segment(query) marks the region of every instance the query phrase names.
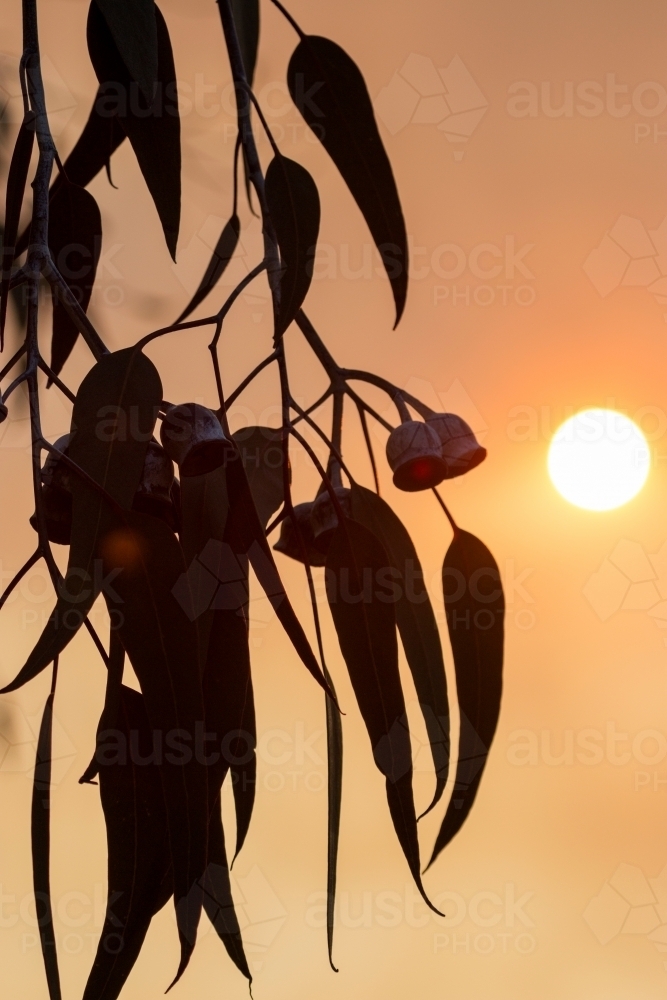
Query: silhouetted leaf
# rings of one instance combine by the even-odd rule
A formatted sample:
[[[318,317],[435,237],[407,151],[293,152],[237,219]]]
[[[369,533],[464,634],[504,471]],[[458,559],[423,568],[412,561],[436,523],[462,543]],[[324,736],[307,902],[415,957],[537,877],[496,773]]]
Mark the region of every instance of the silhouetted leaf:
[[[232,960],[240,971],[251,983],[252,979],[245,954],[238,921],[232,898],[219,798],[214,804],[209,825],[209,861],[203,883],[204,895],[204,908],[209,918]]]
[[[98,108],[98,99],[100,95],[99,89],[90,115],[82,133],[63,165],[63,171],[58,174],[51,187],[50,194],[51,202],[67,181],[84,188],[105,166],[110,172],[110,157],[126,137],[115,115],[101,114]],[[22,233],[17,242],[16,257],[24,252],[28,246],[30,231],[29,225]]]
[[[266,527],[273,514],[280,508],[284,499],[284,455],[281,430],[260,426],[249,426],[234,433],[233,437],[241,456],[251,492],[261,524]]]
[[[160,773],[165,798],[174,881],[175,908],[181,946],[181,959],[176,979],[182,975],[194,948],[202,903],[201,881],[206,867],[208,812],[207,769],[197,746],[198,735],[206,725],[198,661],[197,631],[187,590],[181,585],[187,569],[178,540],[164,520],[132,511],[102,513],[100,537],[97,550],[108,585],[103,589],[112,624],[116,626],[140,684],[152,731],[161,734],[167,747]]]
[[[31,829],[33,880],[41,947],[48,986],[50,1000],[61,1000],[61,992],[50,889],[50,828],[53,707],[55,694],[53,688],[46,701],[38,738],[32,797],[32,816]]]
[[[64,172],[71,183],[86,187],[103,168],[108,168],[111,156],[127,137],[116,114],[103,113],[104,109],[103,88],[99,87],[93,106],[83,131],[77,142],[64,163]],[[61,181],[61,173],[52,187],[52,197]]]
[[[486,546],[472,534],[458,529],[446,555],[443,567],[443,584],[447,621],[454,659],[461,724],[458,758],[454,791],[435,843],[429,866],[461,828],[474,803],[498,721],[502,690],[503,645],[505,603],[497,564]]]
[[[320,224],[320,203],[317,188],[310,174],[298,163],[281,155],[276,155],[267,168],[265,183],[265,193],[270,215],[275,228],[281,259],[280,300],[275,322],[275,337],[282,335],[299,311],[308,291],[312,278],[313,258]]]
[[[84,993],[84,1000],[116,1000],[137,959],[152,918],[167,902],[173,893],[167,819],[157,754],[162,752],[151,728],[142,694],[122,685],[116,718],[105,719],[106,728],[101,731],[96,757],[100,778],[100,791],[107,833],[108,867],[108,895],[106,915],[95,959]]]
[[[391,284],[396,306],[396,325],[400,319],[405,305],[408,275],[408,251],[404,219],[392,170],[379,134],[370,98],[362,75],[355,63],[339,46],[330,40],[319,36],[303,36],[291,58],[287,76],[290,95],[306,121],[334,161],[365,218],[382,259]]]
[[[175,322],[180,324],[190,315],[212,290],[224,272],[235,251],[238,242],[240,230],[240,221],[235,213],[224,227],[207,268],[199,286],[187,306]]]
[[[332,969],[338,971],[333,962],[333,941],[335,918],[335,907],[337,876],[337,866],[341,810],[343,766],[343,735],[341,718],[335,704],[327,696],[326,707],[327,769],[328,781],[327,840],[327,937],[329,961]],[[325,678],[335,696],[335,690],[332,679],[325,666],[324,670]]]
[[[142,475],[147,445],[152,435],[162,395],[162,387],[155,365],[137,348],[128,348],[104,356],[89,372],[81,383],[73,409],[72,426],[74,433],[68,452],[73,461],[106,490],[121,508],[129,511]],[[41,672],[67,645],[78,630],[104,584],[96,559],[96,550],[101,534],[111,522],[113,512],[107,500],[73,473],[70,478],[73,496],[72,537],[67,574],[59,593],[56,606],[37,643],[18,675],[2,692],[15,690]]]
[[[7,182],[5,215],[2,248],[0,284],[0,351],[4,345],[4,334],[12,264],[18,253],[16,245],[21,211],[34,140],[34,116],[32,112],[26,116],[21,125],[12,156]]]
[[[91,298],[101,247],[102,229],[100,212],[94,197],[82,187],[65,181],[51,198],[49,218],[49,247],[57,269],[66,281],[82,309],[86,311]],[[73,348],[78,336],[78,328],[71,319],[60,298],[56,295],[53,305],[53,332],[50,367],[56,376],[60,373]]]
[[[260,19],[259,0],[231,0],[232,9],[243,60],[246,78],[250,86],[252,86],[256,64],[259,36]]]
[[[247,560],[245,560],[245,577],[241,583],[241,605],[237,608],[217,607],[213,613],[208,649],[208,657],[203,680],[207,732],[215,735],[215,747],[220,749],[220,759],[209,768],[211,778],[215,777],[214,793],[218,793],[227,773],[231,774],[236,810],[236,838],[235,857],[240,852],[248,832],[254,805],[256,781],[256,723],[248,638],[247,596]]]
[[[406,529],[387,503],[374,493],[356,484],[351,485],[352,517],[371,531],[383,545],[389,560],[384,586],[394,594],[397,624],[428,734],[436,776],[436,787],[433,799],[426,812],[430,811],[440,799],[446,785],[449,768],[450,750],[450,726],[446,676],[440,639],[435,617],[424,582],[422,569],[414,546]]]
[[[412,788],[412,762],[410,736],[399,672],[395,610],[387,595],[377,588],[389,563],[387,554],[375,536],[362,525],[347,519],[335,529],[328,553],[325,574],[328,599],[340,645],[360,710],[369,735],[376,765],[386,780],[386,792],[393,825],[417,887],[428,906],[435,909],[426,896],[421,880],[416,816]]]
[[[105,19],[93,0],[89,10],[87,32],[89,53],[100,85],[100,93],[97,101],[98,111],[103,114],[116,114],[131,143],[159,215],[170,254],[175,259],[180,219],[181,181],[180,123],[178,113],[177,89],[172,49],[166,24],[160,10],[155,6],[158,51],[157,86],[154,99],[149,103],[133,80],[121,56]]]
[[[246,474],[239,456],[227,462],[227,485],[229,500],[229,518],[232,523],[232,537],[236,537],[240,554],[247,555],[260,584],[304,665],[327,693],[331,694],[299,620],[295,613],[284,589],[279,575],[250,491]]]
[[[148,102],[153,100],[154,90],[158,77],[158,45],[156,23],[156,9],[154,0],[95,0],[103,15],[114,39],[117,48],[132,78],[139,84]]]
[[[225,468],[221,467],[203,475],[183,477],[181,485],[181,527],[180,538],[188,570],[188,584],[192,596],[194,613],[197,620],[199,640],[200,672],[205,670],[209,638],[214,613],[210,603],[219,583],[199,560],[210,542],[223,543],[228,506]]]

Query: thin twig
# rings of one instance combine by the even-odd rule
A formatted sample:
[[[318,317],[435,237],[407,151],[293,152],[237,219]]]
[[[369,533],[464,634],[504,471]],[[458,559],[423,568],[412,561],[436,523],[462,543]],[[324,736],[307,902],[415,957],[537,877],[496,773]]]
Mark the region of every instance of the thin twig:
[[[316,432],[329,448],[330,452],[351,481],[355,481],[353,477],[345,464],[339,451],[332,442],[312,418],[304,412],[292,398],[290,405],[303,417],[311,428]]]
[[[7,587],[0,598],[0,611],[11,594],[26,574],[35,564],[40,559],[42,554],[39,547],[16,574]]]
[[[278,354],[275,350],[254,368],[252,371],[229,396],[226,404],[228,409],[245,389],[264,368],[277,359]]]
[[[364,407],[357,401],[356,403],[360,421],[362,428],[367,449],[372,469],[375,486],[376,494],[380,496],[380,488],[378,474],[373,447],[370,436]]]
[[[24,342],[21,346],[0,372],[0,381],[4,378],[26,352],[26,346]]]
[[[456,537],[459,534],[461,529],[459,528],[441,496],[435,487],[433,487],[432,491],[450,523]]]
[[[43,372],[47,375],[50,381],[73,403],[76,401],[76,397],[71,391],[50,368],[40,355],[39,362],[39,366]]]

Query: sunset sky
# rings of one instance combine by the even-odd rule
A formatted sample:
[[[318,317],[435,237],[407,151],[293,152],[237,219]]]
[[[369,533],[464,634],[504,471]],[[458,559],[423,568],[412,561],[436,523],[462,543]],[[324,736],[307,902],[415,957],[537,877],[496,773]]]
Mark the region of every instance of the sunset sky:
[[[340,974],[329,970],[321,901],[326,879],[326,772],[323,699],[256,588],[251,606],[251,638],[259,736],[258,798],[248,841],[232,872],[257,1000],[403,1000],[663,1000],[667,986],[667,392],[667,8],[657,0],[548,0],[339,0],[290,0],[289,9],[305,31],[335,39],[362,68],[400,193],[411,245],[412,272],[405,315],[395,331],[391,288],[379,268],[368,229],[338,173],[289,100],[284,73],[297,36],[273,5],[265,1],[255,89],[281,151],[309,168],[323,201],[320,246],[306,311],[340,364],[375,371],[437,409],[459,412],[489,451],[484,464],[441,489],[457,521],[489,545],[503,576],[508,608],[504,695],[499,726],[476,805],[464,827],[424,879],[449,916],[439,923],[418,900],[389,820],[384,791],[352,693],[318,577],[329,664],[344,709],[345,763],[335,958]],[[90,315],[111,349],[175,320],[194,291],[231,207],[235,132],[230,75],[214,0],[159,0],[171,33],[182,105],[183,213],[176,266],[169,258],[156,213],[128,142],[112,158],[113,189],[101,173],[90,186],[101,208],[105,243]],[[65,998],[82,996],[104,913],[106,843],[98,790],[77,783],[92,755],[106,672],[87,635],[80,633],[63,656],[56,705],[52,885]],[[30,834],[31,758],[48,684],[46,674],[0,701],[0,958],[5,995],[12,1000],[41,1000],[47,993],[31,903]],[[549,441],[565,418],[588,406],[621,410],[642,428],[650,446],[651,469],[644,487],[630,503],[605,513],[578,509],[559,496],[546,473]],[[87,118],[97,84],[85,46],[85,0],[43,0],[38,4],[45,85],[56,145],[64,160]],[[33,550],[27,408],[19,398],[0,432],[0,570],[5,584]],[[383,492],[414,538],[442,631],[448,677],[454,682],[438,574],[452,533],[432,495],[397,492],[383,457],[386,431],[373,429]],[[227,393],[271,350],[272,318],[268,288],[263,276],[239,299],[224,328],[220,354]],[[169,400],[217,404],[206,330],[172,334],[149,346]],[[53,605],[44,568],[36,567],[1,613],[0,682],[7,683],[22,665]],[[205,919],[190,968],[171,994],[175,1000],[242,1000],[248,989]],[[122,998],[148,1000],[161,996],[175,973],[178,941],[170,905],[155,920]],[[4,0],[0,63],[12,143],[20,120],[17,75],[21,47],[20,2]],[[279,389],[273,368],[258,378],[230,412],[233,426],[279,422]],[[326,378],[294,325],[285,336],[293,390],[300,404],[314,401],[326,386]],[[215,307],[261,256],[260,228],[241,196],[241,245],[232,266],[210,299]],[[407,668],[403,672],[415,740],[417,805],[429,802],[433,781]],[[345,423],[344,455],[364,486],[373,482],[355,410]],[[278,556],[282,577],[313,638],[303,567]],[[44,431],[51,440],[69,429],[70,406],[51,389],[44,396]],[[293,455],[295,501],[313,499],[319,479],[302,452]],[[79,342],[62,375],[74,390],[90,367],[90,353]],[[443,810],[420,823],[423,856],[430,852]],[[377,390],[363,388],[368,400],[393,423],[392,403]],[[272,154],[266,137],[257,135],[264,166]],[[92,620],[103,630],[106,616],[97,604]]]

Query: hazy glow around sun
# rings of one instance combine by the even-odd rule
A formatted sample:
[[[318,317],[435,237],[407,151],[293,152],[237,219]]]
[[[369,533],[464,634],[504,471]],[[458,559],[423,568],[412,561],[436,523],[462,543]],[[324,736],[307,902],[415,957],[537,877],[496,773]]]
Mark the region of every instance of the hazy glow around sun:
[[[579,412],[562,424],[553,437],[548,456],[548,470],[554,486],[565,499],[576,506],[593,511],[605,511],[621,506],[637,495],[645,483],[650,467],[650,455],[648,445],[639,427],[626,416],[613,410],[590,409]]]

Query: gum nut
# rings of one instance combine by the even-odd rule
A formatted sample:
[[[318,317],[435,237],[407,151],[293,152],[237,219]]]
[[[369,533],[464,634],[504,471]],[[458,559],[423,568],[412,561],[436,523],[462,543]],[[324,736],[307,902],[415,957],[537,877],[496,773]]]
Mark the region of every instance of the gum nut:
[[[274,550],[303,563],[303,548],[305,547],[309,564],[313,566],[320,567],[325,565],[325,555],[315,548],[310,517],[313,505],[312,501],[299,504],[294,507],[294,513],[300,530],[303,547],[300,541],[292,518],[286,516],[281,523],[279,540],[273,546]]]
[[[386,453],[388,462],[394,474],[393,480],[398,489],[410,492],[415,492],[431,488],[443,481],[447,473],[447,467],[441,455],[441,445],[437,434],[430,426],[420,421],[406,421],[392,431],[387,442]]]
[[[156,442],[150,441],[147,448],[142,478],[137,492],[145,495],[149,495],[166,503],[171,503],[170,491],[174,480],[174,465],[164,449]]]
[[[60,454],[66,454],[71,440],[71,433],[60,437],[54,443],[55,452],[48,451],[41,472],[41,480],[43,485],[56,487],[67,492],[71,491],[70,469],[60,459]]]
[[[233,446],[226,436],[214,411],[195,403],[187,403],[172,407],[166,412],[161,429],[161,441],[167,454],[179,467],[181,476],[191,477],[205,474],[225,464],[226,458]]]
[[[315,547],[326,555],[334,532],[338,525],[338,516],[328,491],[321,491],[314,501],[310,517],[314,542]],[[349,517],[351,513],[351,498],[350,489],[343,487],[335,487],[335,493],[345,515]]]
[[[69,545],[71,539],[72,517],[72,497],[70,493],[56,486],[42,486],[42,502],[45,514],[47,537],[51,543]],[[31,526],[37,531],[38,527],[36,513],[30,519]]]
[[[427,423],[436,431],[441,443],[441,454],[447,465],[447,473],[446,478],[453,478],[464,474],[479,465],[485,458],[487,454],[486,449],[479,444],[470,426],[458,415],[450,413],[441,413],[428,418]]]

